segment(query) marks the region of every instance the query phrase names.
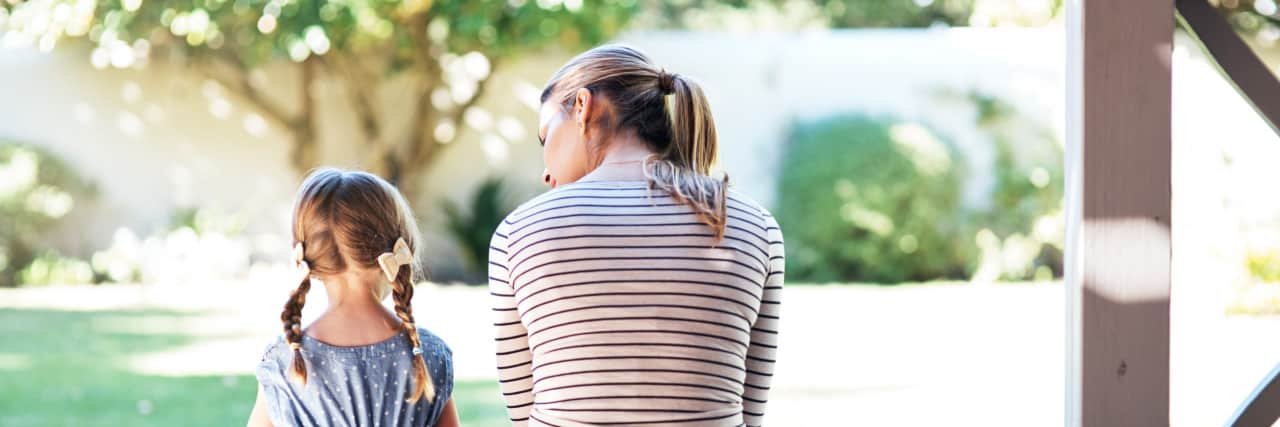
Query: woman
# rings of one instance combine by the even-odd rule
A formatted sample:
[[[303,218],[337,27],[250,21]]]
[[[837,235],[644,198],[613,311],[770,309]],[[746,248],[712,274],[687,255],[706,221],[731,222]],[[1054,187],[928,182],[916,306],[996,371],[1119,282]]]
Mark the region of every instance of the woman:
[[[728,180],[708,176],[717,151],[716,131],[705,95],[695,82],[657,67],[645,55],[627,46],[606,45],[578,55],[556,73],[542,92],[539,136],[547,169],[542,179],[554,189],[524,204],[503,221],[494,235],[490,253],[490,286],[494,301],[498,374],[512,422],[520,426],[581,426],[642,423],[651,425],[718,426],[761,426],[774,364],[784,261],[781,231],[766,209],[727,189]]]

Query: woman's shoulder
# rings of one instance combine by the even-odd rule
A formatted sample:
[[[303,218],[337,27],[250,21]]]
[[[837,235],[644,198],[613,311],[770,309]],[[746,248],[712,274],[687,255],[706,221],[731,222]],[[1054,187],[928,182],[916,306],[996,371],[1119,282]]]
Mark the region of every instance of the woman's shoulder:
[[[592,201],[603,201],[635,198],[653,196],[660,194],[657,190],[648,190],[647,184],[642,181],[597,181],[566,184],[539,194],[519,205],[507,215],[501,225],[512,225],[521,219],[540,212],[545,209],[551,209],[563,204],[574,203],[592,203]]]
[[[728,198],[730,202],[740,204],[741,208],[748,210],[763,217],[772,217],[771,213],[753,198],[752,198],[733,188],[728,189]]]
[[[730,211],[739,210],[750,215],[762,225],[771,230],[778,228],[777,222],[770,211],[751,197],[747,196],[730,187],[727,197]]]

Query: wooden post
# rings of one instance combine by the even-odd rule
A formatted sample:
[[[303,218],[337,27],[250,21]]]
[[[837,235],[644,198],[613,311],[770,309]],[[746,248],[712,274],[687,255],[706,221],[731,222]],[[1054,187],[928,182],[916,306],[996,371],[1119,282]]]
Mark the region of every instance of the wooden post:
[[[1067,172],[1066,219],[1067,365],[1066,426],[1167,426],[1169,422],[1169,313],[1170,283],[1171,63],[1174,10],[1173,0],[1067,0]]]

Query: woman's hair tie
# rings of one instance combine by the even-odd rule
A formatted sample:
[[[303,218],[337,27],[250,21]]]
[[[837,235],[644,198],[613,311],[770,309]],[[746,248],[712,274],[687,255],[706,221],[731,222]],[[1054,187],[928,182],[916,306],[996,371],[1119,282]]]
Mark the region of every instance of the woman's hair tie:
[[[658,74],[658,87],[664,95],[674,94],[675,90],[675,85],[676,73],[668,73],[665,69],[661,69]]]

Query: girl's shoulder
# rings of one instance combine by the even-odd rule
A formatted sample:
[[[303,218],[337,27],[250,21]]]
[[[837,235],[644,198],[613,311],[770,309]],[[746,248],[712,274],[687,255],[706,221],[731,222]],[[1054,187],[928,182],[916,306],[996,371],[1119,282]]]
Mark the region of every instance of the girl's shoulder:
[[[265,345],[260,354],[260,360],[265,361],[274,357],[282,351],[289,350],[288,345],[284,338],[283,334],[277,334],[270,339],[266,341]]]
[[[423,348],[424,356],[428,356],[428,360],[435,357],[451,361],[452,357],[452,350],[443,339],[425,327],[418,326],[417,329],[419,340]]]
[[[419,326],[417,330],[419,341],[422,345],[425,354],[431,359],[432,356],[451,360],[453,351],[442,338],[426,328]],[[278,334],[267,341],[260,354],[260,361],[276,360],[282,357],[292,357],[293,353],[292,349],[282,334]],[[356,347],[340,347],[314,342],[308,337],[304,337],[304,351],[309,350],[324,350],[328,349],[347,350],[379,349],[392,350],[394,346],[392,341]],[[313,346],[318,346],[318,348],[312,349]],[[403,333],[400,339],[404,339]]]
[[[292,352],[282,334],[278,334],[266,341],[266,344],[262,350],[254,373],[261,385],[286,385],[287,370],[292,359]]]
[[[436,405],[442,407],[444,403],[438,403],[447,401],[452,394],[454,383],[454,370],[452,360],[452,350],[442,338],[423,327],[417,327],[419,341],[423,348],[423,359],[430,374],[430,379],[434,386],[436,394]]]

